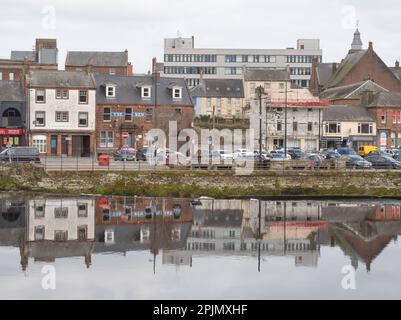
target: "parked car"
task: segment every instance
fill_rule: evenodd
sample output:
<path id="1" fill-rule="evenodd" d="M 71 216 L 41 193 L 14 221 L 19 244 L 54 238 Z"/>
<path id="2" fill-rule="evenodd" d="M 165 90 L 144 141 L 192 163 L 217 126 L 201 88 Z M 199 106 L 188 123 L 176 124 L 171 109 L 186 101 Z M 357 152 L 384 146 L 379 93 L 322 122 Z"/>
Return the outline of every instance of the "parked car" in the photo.
<path id="1" fill-rule="evenodd" d="M 284 154 L 278 153 L 274 153 L 272 154 L 271 155 L 271 161 L 288 161 L 292 160 L 291 156 L 287 154 L 287 156 L 284 156 Z"/>
<path id="2" fill-rule="evenodd" d="M 341 154 L 338 153 L 337 150 L 326 150 L 328 151 L 324 151 L 320 154 L 323 158 L 328 159 L 336 159 L 341 158 Z"/>
<path id="3" fill-rule="evenodd" d="M 374 146 L 363 146 L 359 148 L 359 152 L 358 152 L 360 156 L 364 157 L 374 152 L 377 152 L 378 150 L 378 148 Z"/>
<path id="4" fill-rule="evenodd" d="M 234 155 L 231 153 L 225 150 L 217 150 L 212 153 L 213 160 L 228 161 L 233 161 L 234 159 Z"/>
<path id="5" fill-rule="evenodd" d="M 129 149 L 123 149 L 116 151 L 113 155 L 114 161 L 135 161 L 136 159 L 136 153 Z"/>
<path id="6" fill-rule="evenodd" d="M 371 169 L 372 167 L 372 163 L 366 160 L 360 156 L 358 155 L 351 155 L 346 157 L 346 167 L 352 169 Z"/>
<path id="7" fill-rule="evenodd" d="M 234 151 L 233 155 L 235 160 L 239 158 L 252 158 L 254 157 L 254 153 L 251 151 L 247 149 L 238 149 Z"/>
<path id="8" fill-rule="evenodd" d="M 262 153 L 260 157 L 259 154 L 260 151 L 259 150 L 255 150 L 254 152 L 254 156 L 255 160 L 260 160 L 267 161 L 271 159 L 271 155 L 265 150 L 262 150 Z"/>
<path id="9" fill-rule="evenodd" d="M 301 149 L 297 148 L 292 148 L 288 150 L 288 154 L 290 155 L 293 160 L 299 160 L 304 158 L 305 156 L 305 154 Z"/>
<path id="10" fill-rule="evenodd" d="M 40 154 L 37 148 L 27 147 L 10 147 L 12 148 L 7 148 L 0 153 L 0 161 L 5 162 L 21 162 L 36 163 L 40 163 Z"/>
<path id="11" fill-rule="evenodd" d="M 365 158 L 365 160 L 371 163 L 372 163 L 372 167 L 376 169 L 401 169 L 401 162 L 395 160 L 389 156 L 377 155 L 370 155 Z"/>
<path id="12" fill-rule="evenodd" d="M 356 155 L 357 155 L 356 151 L 352 148 L 348 147 L 344 147 L 342 148 L 338 148 L 337 151 L 341 156 Z"/>

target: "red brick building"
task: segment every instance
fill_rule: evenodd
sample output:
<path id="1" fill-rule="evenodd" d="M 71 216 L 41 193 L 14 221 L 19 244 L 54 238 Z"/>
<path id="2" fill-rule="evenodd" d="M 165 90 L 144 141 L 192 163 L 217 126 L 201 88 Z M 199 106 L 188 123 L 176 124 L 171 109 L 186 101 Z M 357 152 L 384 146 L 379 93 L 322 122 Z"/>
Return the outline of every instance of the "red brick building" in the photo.
<path id="1" fill-rule="evenodd" d="M 377 128 L 377 139 L 379 147 L 388 148 L 401 148 L 401 93 L 387 92 L 382 92 L 375 94 L 365 91 L 363 99 L 363 104 L 368 106 L 370 113 L 376 118 Z"/>
<path id="2" fill-rule="evenodd" d="M 194 115 L 194 106 L 184 79 L 162 78 L 158 74 L 150 75 L 119 76 L 115 75 L 96 75 L 97 86 L 96 129 L 97 153 L 111 153 L 125 146 L 136 148 L 141 148 L 146 145 L 145 136 L 149 130 L 155 128 L 163 130 L 168 137 L 169 131 L 169 121 L 177 121 L 178 132 L 183 129 L 191 128 Z"/>
<path id="3" fill-rule="evenodd" d="M 71 51 L 67 53 L 65 68 L 66 71 L 86 71 L 96 74 L 114 75 L 127 76 L 131 76 L 133 72 L 133 69 L 128 57 L 128 51 L 126 50 L 122 52 L 89 52 Z M 91 70 L 87 70 L 88 66 Z"/>
<path id="4" fill-rule="evenodd" d="M 315 61 L 312 71 L 311 90 L 313 93 L 318 94 L 327 89 L 351 85 L 369 80 L 390 91 L 397 92 L 401 92 L 401 82 L 393 70 L 388 67 L 374 50 L 372 42 L 369 42 L 368 50 L 363 50 L 359 31 L 357 30 L 354 35 L 354 40 L 350 51 L 340 64 L 326 64 L 321 66 L 317 65 Z"/>

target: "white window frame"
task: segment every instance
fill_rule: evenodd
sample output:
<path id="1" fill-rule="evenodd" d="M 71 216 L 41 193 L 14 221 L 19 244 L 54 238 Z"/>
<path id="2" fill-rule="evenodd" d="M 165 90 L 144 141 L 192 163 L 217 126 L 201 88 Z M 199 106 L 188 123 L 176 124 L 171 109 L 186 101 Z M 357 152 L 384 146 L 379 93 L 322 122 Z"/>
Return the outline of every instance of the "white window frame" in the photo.
<path id="1" fill-rule="evenodd" d="M 142 99 L 150 99 L 151 97 L 151 87 L 149 86 L 145 86 L 141 88 L 141 95 Z"/>
<path id="2" fill-rule="evenodd" d="M 106 97 L 109 98 L 115 98 L 116 96 L 116 87 L 114 86 L 108 85 L 110 86 L 106 86 Z M 111 92 L 110 93 L 110 88 L 113 91 Z"/>
<path id="3" fill-rule="evenodd" d="M 176 87 L 178 88 L 173 88 L 172 93 L 172 98 L 175 100 L 181 100 L 182 98 L 182 88 Z M 176 93 L 178 93 L 178 96 L 176 96 Z"/>
<path id="4" fill-rule="evenodd" d="M 14 72 L 10 72 L 9 75 L 9 81 L 14 81 L 15 77 L 15 76 Z"/>
<path id="5" fill-rule="evenodd" d="M 37 148 L 39 152 L 40 153 L 45 154 L 43 153 L 47 153 L 47 136 L 43 135 L 34 135 L 33 138 L 33 144 L 32 142 L 33 147 Z"/>

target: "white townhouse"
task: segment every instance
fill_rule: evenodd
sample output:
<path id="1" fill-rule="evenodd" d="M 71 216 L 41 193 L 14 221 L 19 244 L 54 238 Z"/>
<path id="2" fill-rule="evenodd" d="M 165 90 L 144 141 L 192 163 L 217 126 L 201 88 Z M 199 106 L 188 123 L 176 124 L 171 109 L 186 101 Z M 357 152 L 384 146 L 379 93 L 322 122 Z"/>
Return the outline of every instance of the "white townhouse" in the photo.
<path id="1" fill-rule="evenodd" d="M 36 70 L 30 72 L 27 80 L 29 113 L 28 111 L 29 139 L 30 145 L 38 148 L 41 153 L 52 155 L 60 155 L 84 157 L 88 157 L 94 152 L 95 140 L 95 130 L 96 90 L 96 84 L 93 75 L 85 72 Z"/>

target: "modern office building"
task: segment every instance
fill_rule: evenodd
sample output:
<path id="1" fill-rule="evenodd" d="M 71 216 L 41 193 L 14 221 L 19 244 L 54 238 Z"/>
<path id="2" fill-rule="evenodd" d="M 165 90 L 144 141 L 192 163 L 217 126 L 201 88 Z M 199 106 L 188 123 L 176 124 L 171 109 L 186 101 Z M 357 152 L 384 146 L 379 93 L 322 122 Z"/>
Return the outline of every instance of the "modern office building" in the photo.
<path id="1" fill-rule="evenodd" d="M 254 68 L 290 68 L 291 76 L 292 81 L 302 87 L 308 87 L 310 82 L 312 63 L 313 58 L 317 58 L 320 63 L 322 60 L 322 51 L 320 47 L 320 40 L 316 39 L 298 39 L 296 48 L 276 49 L 217 49 L 195 48 L 195 38 L 179 38 L 164 39 L 164 75 L 171 77 L 179 77 L 186 78 L 189 86 L 193 87 L 198 85 L 202 73 L 204 79 L 241 79 L 243 67 Z"/>

